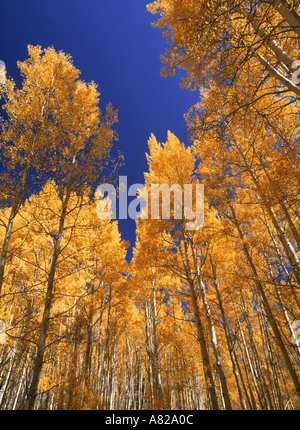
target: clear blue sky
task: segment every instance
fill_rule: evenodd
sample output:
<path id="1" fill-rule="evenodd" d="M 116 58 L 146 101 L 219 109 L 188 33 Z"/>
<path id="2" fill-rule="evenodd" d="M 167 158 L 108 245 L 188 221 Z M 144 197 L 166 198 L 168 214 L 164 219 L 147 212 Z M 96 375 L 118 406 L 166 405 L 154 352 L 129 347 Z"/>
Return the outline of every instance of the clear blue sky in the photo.
<path id="1" fill-rule="evenodd" d="M 27 44 L 40 45 L 44 48 L 52 45 L 56 50 L 61 50 L 72 55 L 76 67 L 82 71 L 81 78 L 87 81 L 95 81 L 101 94 L 101 108 L 110 101 L 119 112 L 119 122 L 116 127 L 120 138 L 116 146 L 125 156 L 125 165 L 119 173 L 128 177 L 128 186 L 138 182 L 143 183 L 143 172 L 147 170 L 146 155 L 148 137 L 153 132 L 159 141 L 165 141 L 168 129 L 176 134 L 180 140 L 186 142 L 186 127 L 183 115 L 198 98 L 198 93 L 179 88 L 179 76 L 164 78 L 160 76 L 161 65 L 159 57 L 165 50 L 165 43 L 161 31 L 150 25 L 155 19 L 146 9 L 146 5 L 151 1 L 135 0 L 1 0 L 1 20 L 0 59 L 6 63 L 7 73 L 19 83 L 19 75 L 16 61 L 27 59 Z M 130 241 L 134 246 L 135 234 L 135 222 L 131 220 L 120 220 L 119 226 L 123 238 Z"/>

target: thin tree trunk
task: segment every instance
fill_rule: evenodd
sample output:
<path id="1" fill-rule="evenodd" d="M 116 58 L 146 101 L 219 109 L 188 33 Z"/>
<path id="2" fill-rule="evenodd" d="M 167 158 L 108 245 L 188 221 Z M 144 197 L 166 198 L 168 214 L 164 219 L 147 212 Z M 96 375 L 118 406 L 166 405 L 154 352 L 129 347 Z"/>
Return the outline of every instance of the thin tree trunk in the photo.
<path id="1" fill-rule="evenodd" d="M 263 287 L 259 279 L 256 269 L 249 251 L 244 239 L 244 236 L 239 223 L 236 216 L 234 209 L 231 203 L 229 201 L 229 205 L 233 216 L 234 223 L 236 226 L 242 245 L 246 258 L 251 270 L 257 290 L 262 300 L 263 305 L 267 316 L 273 331 L 275 337 L 284 359 L 288 370 L 291 377 L 293 381 L 297 395 L 300 396 L 300 382 L 297 374 L 291 361 L 287 350 L 284 343 L 279 329 Z"/>
<path id="2" fill-rule="evenodd" d="M 207 298 L 200 271 L 200 268 L 197 260 L 195 246 L 192 237 L 189 237 L 189 241 L 191 245 L 192 252 L 194 265 L 196 272 L 198 283 L 207 320 L 214 354 L 221 387 L 222 397 L 224 400 L 225 407 L 228 411 L 232 409 L 226 378 L 219 349 L 217 338 L 209 304 Z"/>
<path id="3" fill-rule="evenodd" d="M 239 397 L 242 409 L 246 411 L 247 407 L 246 402 L 244 397 L 243 390 L 236 362 L 233 351 L 234 346 L 233 342 L 231 342 L 229 334 L 227 318 L 224 309 L 223 304 L 217 282 L 216 275 L 216 270 L 211 257 L 210 258 L 211 264 L 213 272 L 213 283 L 215 288 L 216 294 L 217 299 L 220 310 L 223 323 L 225 335 L 231 359 L 233 371 L 238 389 Z"/>
<path id="4" fill-rule="evenodd" d="M 184 232 L 181 226 L 181 233 L 183 241 L 184 253 L 180 250 L 183 263 L 185 269 L 190 291 L 193 310 L 198 337 L 198 339 L 200 346 L 202 358 L 207 391 L 209 400 L 210 400 L 212 409 L 215 410 L 219 410 L 218 399 L 212 372 L 211 367 L 209 355 L 207 347 L 204 333 L 204 329 L 201 321 L 200 316 L 194 284 L 192 277 L 191 268 L 188 252 L 187 243 Z"/>
<path id="5" fill-rule="evenodd" d="M 151 293 L 152 297 L 150 304 L 151 308 L 152 319 L 151 317 L 152 323 L 153 345 L 153 352 L 154 358 L 153 362 L 154 366 L 154 391 L 156 400 L 161 401 L 162 399 L 161 371 L 159 351 L 158 337 L 157 330 L 157 313 L 156 298 L 155 285 L 155 281 L 156 280 L 152 279 L 152 289 Z M 153 268 L 152 271 L 153 274 Z M 154 273 L 153 276 L 154 278 Z"/>
<path id="6" fill-rule="evenodd" d="M 57 238 L 55 242 L 50 270 L 48 278 L 46 296 L 44 304 L 44 310 L 42 320 L 40 327 L 38 342 L 31 383 L 28 391 L 27 398 L 24 409 L 26 410 L 30 410 L 34 409 L 41 372 L 42 368 L 46 345 L 46 339 L 50 313 L 52 302 L 55 277 L 57 266 L 57 262 L 60 252 L 65 220 L 66 216 L 67 208 L 70 196 L 70 192 L 68 190 L 62 207 Z"/>

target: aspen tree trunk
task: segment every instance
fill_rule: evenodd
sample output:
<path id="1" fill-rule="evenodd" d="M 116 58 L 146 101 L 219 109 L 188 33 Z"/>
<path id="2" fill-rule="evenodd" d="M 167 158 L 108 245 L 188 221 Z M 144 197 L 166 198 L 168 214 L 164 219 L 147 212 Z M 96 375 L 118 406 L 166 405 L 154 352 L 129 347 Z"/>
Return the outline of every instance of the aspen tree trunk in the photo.
<path id="1" fill-rule="evenodd" d="M 294 59 L 290 57 L 276 41 L 269 35 L 265 29 L 261 27 L 258 21 L 256 20 L 255 13 L 246 11 L 243 6 L 239 5 L 238 8 L 239 11 L 252 27 L 255 32 L 268 46 L 273 52 L 275 56 L 280 62 L 286 66 L 287 70 L 291 72 L 292 64 Z"/>
<path id="2" fill-rule="evenodd" d="M 265 42 L 269 50 L 272 50 L 273 53 L 278 62 L 284 65 L 286 70 L 291 73 L 291 67 L 294 59 L 290 57 L 276 41 L 259 25 L 260 23 L 255 21 L 255 13 L 245 10 L 241 1 L 236 7 L 236 11 L 247 21 L 248 25 L 252 27 L 254 31 L 260 38 L 261 42 Z M 248 56 L 250 52 L 266 69 L 275 79 L 296 95 L 300 97 L 300 90 L 298 86 L 275 67 L 253 47 L 245 46 L 248 51 Z M 275 0 L 267 0 L 266 3 L 272 4 L 275 8 L 287 22 L 295 33 L 299 33 L 299 16 L 296 11 L 290 8 L 284 0 L 279 1 Z M 232 2 L 228 1 L 227 2 L 230 8 L 232 6 Z M 240 43 L 243 43 L 242 38 Z"/>
<path id="3" fill-rule="evenodd" d="M 134 409 L 134 390 L 132 386 L 133 382 L 133 351 L 131 351 L 131 347 L 130 347 L 128 335 L 127 328 L 125 329 L 126 349 L 126 353 L 125 360 L 126 358 L 125 367 L 125 376 L 128 382 L 124 384 L 125 397 L 127 400 L 126 409 Z"/>
<path id="4" fill-rule="evenodd" d="M 84 382 L 86 386 L 89 386 L 90 382 L 91 366 L 92 355 L 93 349 L 92 339 L 93 333 L 93 324 L 94 306 L 94 302 L 92 298 L 90 305 L 89 303 L 89 308 L 87 311 L 87 320 L 86 327 L 87 335 L 85 356 L 84 369 L 84 378 L 85 378 Z M 94 292 L 94 284 L 92 283 L 91 291 L 90 292 L 91 296 L 93 296 Z M 85 397 L 84 400 L 86 400 Z"/>
<path id="5" fill-rule="evenodd" d="M 111 289 L 109 286 L 108 301 L 108 310 L 107 321 L 106 334 L 104 350 L 103 357 L 103 370 L 102 368 L 103 374 L 102 382 L 103 402 L 107 411 L 109 408 L 109 397 L 110 375 L 110 368 L 109 364 L 110 358 L 110 348 L 111 326 Z"/>
<path id="6" fill-rule="evenodd" d="M 274 363 L 275 363 L 273 352 L 271 346 L 266 319 L 261 311 L 260 320 L 261 330 L 264 334 L 265 342 L 263 342 L 264 351 L 266 359 L 266 363 L 269 377 L 269 381 L 272 392 L 272 396 L 274 404 L 274 409 L 278 410 L 279 409 L 283 409 L 282 397 L 278 380 L 277 373 Z"/>
<path id="7" fill-rule="evenodd" d="M 300 236 L 298 231 L 291 217 L 282 197 L 279 197 L 279 203 L 282 209 L 291 231 L 293 237 L 297 245 L 298 249 L 300 249 Z M 266 176 L 270 183 L 272 183 L 272 179 L 264 163 L 264 162 L 261 161 L 260 157 L 256 154 L 259 159 L 262 168 Z"/>
<path id="8" fill-rule="evenodd" d="M 246 401 L 245 400 L 239 372 L 238 371 L 236 362 L 233 351 L 234 346 L 230 339 L 227 318 L 224 309 L 216 277 L 216 270 L 210 255 L 210 259 L 213 272 L 213 283 L 215 288 L 216 294 L 217 299 L 220 310 L 224 328 L 225 335 L 231 359 L 233 371 L 238 389 L 239 397 L 242 409 L 245 410 L 247 409 Z"/>
<path id="9" fill-rule="evenodd" d="M 140 357 L 139 358 L 138 362 L 139 364 L 139 369 L 138 388 L 138 408 L 140 411 L 143 407 L 143 402 L 144 404 L 143 397 L 143 387 L 144 389 L 143 383 L 143 379 L 144 375 L 143 370 L 143 363 Z"/>
<path id="10" fill-rule="evenodd" d="M 246 377 L 248 384 L 248 388 L 250 388 L 250 393 L 249 395 L 248 391 L 241 368 L 240 367 L 239 361 L 237 357 L 237 355 L 234 349 L 233 348 L 233 354 L 237 369 L 240 376 L 241 381 L 247 402 L 251 410 L 257 410 L 256 404 L 251 387 L 250 386 L 247 369 L 246 368 L 244 360 L 243 361 Z M 234 348 L 234 344 L 233 347 Z"/>
<path id="11" fill-rule="evenodd" d="M 273 356 L 270 341 L 267 325 L 266 319 L 262 313 L 259 316 L 259 320 L 261 328 L 262 336 L 265 340 L 263 343 L 263 349 L 265 357 L 266 368 L 266 372 L 264 372 L 264 367 L 262 370 L 264 377 L 266 390 L 270 407 L 270 408 L 275 410 L 282 409 L 279 403 L 281 397 L 278 385 L 277 384 L 277 376 L 276 371 L 273 360 Z M 267 376 L 269 383 L 269 385 L 266 380 Z"/>
<path id="12" fill-rule="evenodd" d="M 262 410 L 264 408 L 263 401 L 261 394 L 258 377 L 255 365 L 255 358 L 251 354 L 252 347 L 248 345 L 246 341 L 240 319 L 238 316 L 237 321 L 238 329 L 238 333 L 241 333 L 239 338 L 236 334 L 236 338 L 239 347 L 243 364 L 250 393 L 247 397 L 252 409 L 257 410 L 257 402 L 254 396 L 253 387 L 254 386 L 257 396 L 259 405 Z M 248 330 L 249 328 L 248 316 L 244 301 L 243 292 L 241 288 L 239 288 L 243 319 L 246 321 L 246 326 Z M 239 367 L 238 359 L 236 359 L 240 374 L 241 374 L 240 365 Z M 237 312 L 233 301 L 233 305 L 236 315 Z M 244 388 L 246 393 L 246 388 L 244 383 Z M 254 384 L 250 383 L 252 378 L 253 383 Z M 249 338 L 251 335 L 249 332 Z"/>
<path id="13" fill-rule="evenodd" d="M 12 376 L 13 369 L 16 358 L 16 347 L 14 347 L 11 352 L 9 364 L 9 367 L 6 376 L 5 381 L 2 386 L 1 389 L 2 393 L 0 399 L 0 410 L 5 409 L 6 409 L 6 405 L 5 398 L 7 394 L 7 388 L 9 383 Z"/>
<path id="14" fill-rule="evenodd" d="M 15 398 L 14 402 L 12 406 L 12 410 L 15 410 L 18 403 L 19 398 L 22 385 L 25 378 L 26 369 L 26 365 L 24 363 L 22 374 L 20 378 L 16 394 L 15 393 Z"/>
<path id="15" fill-rule="evenodd" d="M 137 398 L 138 393 L 138 389 L 139 373 L 138 375 L 139 370 L 139 366 L 137 354 L 136 346 L 132 344 L 131 351 L 131 366 L 130 370 L 131 376 L 131 385 L 130 383 L 131 389 L 131 397 L 132 409 L 134 410 L 138 409 L 138 396 Z"/>
<path id="16" fill-rule="evenodd" d="M 12 403 L 16 396 L 14 388 L 15 388 L 17 379 L 22 372 L 22 368 L 25 369 L 25 373 L 29 372 L 30 367 L 27 363 L 31 363 L 30 357 L 31 345 L 28 349 L 20 343 L 16 341 L 14 344 L 13 350 L 15 355 L 15 360 L 14 369 L 12 374 L 14 383 L 10 386 L 9 391 L 10 389 L 9 397 L 12 398 Z M 32 299 L 28 299 L 26 305 L 26 306 L 19 333 L 19 338 L 22 342 L 23 337 L 27 338 L 26 337 L 26 333 L 28 328 L 28 324 L 30 324 L 30 316 L 34 313 L 35 309 L 32 305 Z M 14 316 L 15 311 L 18 315 L 18 307 L 15 300 L 11 303 L 14 304 L 14 309 L 10 308 L 11 320 L 8 325 L 10 328 L 13 324 Z M 18 409 L 24 401 L 24 397 L 19 401 Z M 22 389 L 22 396 L 24 394 Z M 10 410 L 11 406 L 8 405 Z"/>
<path id="17" fill-rule="evenodd" d="M 144 327 L 145 339 L 145 344 L 147 356 L 147 368 L 146 366 L 147 374 L 148 384 L 150 392 L 150 404 L 154 401 L 153 396 L 152 380 L 154 379 L 152 377 L 153 367 L 151 349 L 150 343 L 149 328 L 149 312 L 147 302 L 144 306 L 144 319 L 145 325 L 144 323 L 145 329 Z M 148 406 L 149 398 L 145 398 L 146 404 L 146 409 Z"/>
<path id="18" fill-rule="evenodd" d="M 256 187 L 258 192 L 276 230 L 279 238 L 282 244 L 284 250 L 293 270 L 295 276 L 299 285 L 300 285 L 300 262 L 296 253 L 285 232 L 281 226 L 278 220 L 274 210 L 269 203 L 261 187 L 258 179 L 256 175 L 250 165 L 245 155 L 236 140 L 234 138 L 235 145 L 238 150 L 253 181 Z"/>
<path id="19" fill-rule="evenodd" d="M 184 251 L 184 255 L 180 248 L 180 251 L 188 282 L 191 296 L 193 311 L 201 352 L 206 383 L 206 387 L 208 395 L 209 401 L 211 402 L 211 406 L 213 410 L 219 410 L 219 408 L 216 389 L 211 368 L 209 354 L 207 348 L 204 332 L 203 326 L 201 321 L 200 316 L 197 300 L 196 292 L 194 286 L 194 282 L 192 276 L 191 267 L 189 259 L 187 243 L 182 226 L 181 227 L 181 234 L 183 241 Z"/>
<path id="20" fill-rule="evenodd" d="M 279 248 L 276 240 L 269 227 L 268 221 L 265 217 L 266 228 L 267 227 L 270 237 L 275 249 L 278 259 L 283 270 L 289 286 L 292 292 L 295 302 L 296 303 L 299 310 L 300 310 L 300 304 L 299 299 L 295 290 L 295 287 L 291 281 L 290 276 L 285 265 Z"/>
<path id="21" fill-rule="evenodd" d="M 237 357 L 236 346 L 233 350 L 237 366 L 243 385 L 244 391 L 246 395 L 247 399 L 249 405 L 252 410 L 257 410 L 257 403 L 253 392 L 252 385 L 250 380 L 250 376 L 252 377 L 255 389 L 257 390 L 256 379 L 252 369 L 251 360 L 249 364 L 249 358 L 248 347 L 245 341 L 240 319 L 237 312 L 234 299 L 230 293 L 232 300 L 233 309 L 236 316 L 238 331 L 236 332 L 241 334 L 241 340 L 236 333 L 234 336 L 234 343 L 237 344 L 240 350 L 240 355 L 246 379 L 246 382 L 244 379 L 242 370 L 239 363 L 239 358 Z M 239 289 L 240 294 L 243 313 L 244 317 L 246 314 L 242 289 Z M 247 381 L 247 386 L 245 385 Z M 247 392 L 249 388 L 249 393 Z M 250 375 L 249 374 L 250 369 Z"/>
<path id="22" fill-rule="evenodd" d="M 117 330 L 115 327 L 114 339 L 113 337 L 112 344 L 112 349 L 110 357 L 110 369 L 109 390 L 109 409 L 113 411 L 115 403 L 116 387 L 116 382 L 117 374 L 116 367 L 118 363 L 117 360 Z M 115 319 L 116 321 L 116 317 L 115 315 Z"/>
<path id="23" fill-rule="evenodd" d="M 66 327 L 68 343 L 66 349 L 66 354 L 68 358 L 65 363 L 63 361 L 61 364 L 60 378 L 60 382 L 61 382 L 63 375 L 65 380 L 67 380 L 67 386 L 60 390 L 56 398 L 57 409 L 68 409 L 68 405 L 70 405 L 70 395 L 69 397 L 70 388 L 69 388 L 72 383 L 73 378 L 72 373 L 72 367 L 74 359 L 73 351 L 75 352 L 76 347 L 73 343 L 75 329 L 76 315 L 77 311 L 78 303 L 76 296 L 76 290 L 73 305 L 73 310 L 70 323 L 67 323 Z M 70 328 L 67 328 L 69 324 Z"/>
<path id="24" fill-rule="evenodd" d="M 62 211 L 60 217 L 58 233 L 54 246 L 54 251 L 52 256 L 52 260 L 48 278 L 46 296 L 44 304 L 44 310 L 42 320 L 40 327 L 36 355 L 34 363 L 31 383 L 27 394 L 27 398 L 24 409 L 26 410 L 30 410 L 34 409 L 37 393 L 43 362 L 46 345 L 46 339 L 48 326 L 53 295 L 53 291 L 58 258 L 61 250 L 61 242 L 63 235 L 64 226 L 70 194 L 70 190 L 68 190 L 62 206 Z"/>
<path id="25" fill-rule="evenodd" d="M 149 382 L 150 389 L 151 395 L 151 402 L 154 403 L 161 400 L 162 396 L 160 368 L 159 347 L 157 337 L 157 326 L 156 307 L 155 290 L 153 291 L 154 286 L 152 282 L 152 290 L 150 294 L 150 299 L 145 308 L 146 328 L 146 348 L 148 356 Z"/>
<path id="26" fill-rule="evenodd" d="M 262 409 L 268 409 L 268 402 L 270 399 L 269 394 L 267 391 L 263 372 L 260 358 L 254 336 L 253 329 L 253 325 L 250 321 L 247 313 L 243 295 L 241 294 L 242 301 L 241 299 L 244 315 L 245 320 L 248 333 L 249 345 L 249 350 L 251 353 L 251 358 L 253 373 L 257 384 L 258 394 L 260 401 Z M 256 316 L 259 318 L 258 309 L 260 305 L 256 304 L 257 308 L 257 312 Z"/>
<path id="27" fill-rule="evenodd" d="M 300 17 L 296 10 L 291 7 L 291 4 L 288 4 L 286 0 L 266 0 L 266 3 L 270 4 L 282 17 L 289 25 L 291 28 L 298 36 L 300 39 Z"/>
<path id="28" fill-rule="evenodd" d="M 211 341 L 216 362 L 217 372 L 219 376 L 222 394 L 224 401 L 225 408 L 228 410 L 232 409 L 229 393 L 227 385 L 226 378 L 222 362 L 221 354 L 220 353 L 217 339 L 214 325 L 209 304 L 207 298 L 200 271 L 200 268 L 197 260 L 195 246 L 192 238 L 190 235 L 189 239 L 191 246 L 193 258 L 194 265 L 198 281 L 198 285 L 200 290 L 203 304 L 205 311 L 206 316 L 208 323 Z"/>
<path id="29" fill-rule="evenodd" d="M 4 272 L 6 260 L 7 259 L 8 247 L 11 237 L 13 224 L 17 211 L 17 205 L 13 205 L 12 209 L 11 210 L 8 222 L 5 233 L 0 256 L 0 295 L 1 293 L 4 277 Z"/>
<path id="30" fill-rule="evenodd" d="M 260 281 L 254 264 L 247 246 L 244 240 L 244 236 L 239 223 L 236 216 L 234 209 L 230 201 L 229 204 L 232 214 L 234 222 L 238 231 L 238 232 L 246 258 L 251 270 L 257 290 L 262 300 L 263 305 L 268 319 L 273 331 L 276 340 L 281 351 L 288 370 L 291 377 L 293 381 L 297 395 L 300 396 L 300 382 L 297 374 L 291 361 L 287 350 L 284 343 L 279 329 L 263 287 Z"/>
<path id="31" fill-rule="evenodd" d="M 103 321 L 104 308 L 103 304 L 104 300 L 102 299 L 101 298 L 100 307 L 100 316 L 98 325 L 99 329 L 99 333 L 97 345 L 97 358 L 96 379 L 96 387 L 97 393 L 101 393 L 102 387 L 102 380 L 101 376 L 102 370 L 102 337 L 103 339 L 102 333 L 103 329 L 103 325 L 102 321 Z"/>
<path id="32" fill-rule="evenodd" d="M 294 409 L 293 403 L 291 401 L 291 400 L 294 396 L 290 394 L 290 391 L 288 387 L 287 388 L 287 383 L 285 375 L 284 376 L 282 366 L 278 366 L 278 370 L 280 385 L 283 389 L 284 388 L 286 395 L 290 398 L 284 407 L 285 410 L 287 408 L 288 404 L 291 404 L 291 409 Z M 278 362 L 280 358 L 278 354 L 276 354 L 276 359 Z"/>
<path id="33" fill-rule="evenodd" d="M 159 350 L 158 338 L 157 329 L 157 313 L 156 298 L 155 285 L 155 281 L 156 280 L 152 279 L 152 299 L 150 303 L 151 309 L 152 319 L 151 317 L 152 322 L 153 346 L 153 352 L 154 358 L 153 362 L 154 366 L 154 389 L 155 397 L 158 401 L 162 401 L 162 396 L 161 373 L 161 368 Z M 152 271 L 153 274 L 153 268 Z"/>
<path id="34" fill-rule="evenodd" d="M 239 323 L 240 328 L 239 333 L 240 331 L 242 342 L 243 348 L 246 358 L 250 371 L 250 372 L 257 396 L 259 404 L 261 409 L 264 409 L 265 406 L 263 397 L 261 391 L 257 374 L 254 361 L 252 361 L 252 357 L 250 355 L 248 346 L 246 342 L 242 328 L 240 324 Z M 251 384 L 248 378 L 248 383 L 251 388 Z M 254 399 L 254 395 L 252 400 L 256 403 Z"/>
<path id="35" fill-rule="evenodd" d="M 281 293 L 276 282 L 273 282 L 277 297 L 283 313 L 286 323 L 287 327 L 289 327 L 290 335 L 291 339 L 293 335 L 293 330 L 292 326 L 285 303 L 283 301 Z M 274 278 L 273 270 L 272 268 L 269 261 L 269 259 L 265 254 L 265 259 L 268 265 L 270 273 L 272 277 L 273 280 Z M 297 347 L 295 351 L 296 359 L 298 361 L 298 365 L 300 365 L 300 355 Z M 299 343 L 296 339 L 296 344 L 299 348 Z"/>

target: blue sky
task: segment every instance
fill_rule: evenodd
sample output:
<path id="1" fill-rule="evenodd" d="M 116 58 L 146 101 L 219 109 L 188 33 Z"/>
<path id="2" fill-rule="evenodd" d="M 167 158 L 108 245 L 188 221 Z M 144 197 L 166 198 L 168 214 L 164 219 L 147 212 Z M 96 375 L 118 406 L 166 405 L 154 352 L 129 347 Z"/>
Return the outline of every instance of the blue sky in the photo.
<path id="1" fill-rule="evenodd" d="M 125 165 L 119 173 L 128 177 L 128 186 L 135 183 L 143 183 L 143 172 L 147 170 L 146 155 L 148 137 L 153 132 L 159 141 L 165 141 L 169 130 L 176 134 L 180 140 L 187 143 L 185 122 L 183 116 L 192 104 L 198 101 L 198 93 L 179 88 L 180 78 L 178 74 L 171 78 L 164 78 L 160 76 L 161 65 L 159 57 L 164 53 L 166 45 L 161 31 L 150 25 L 156 18 L 146 10 L 146 5 L 151 1 L 137 0 L 9 0 L 1 2 L 1 20 L 0 59 L 6 63 L 7 73 L 19 83 L 20 79 L 16 62 L 27 58 L 27 44 L 40 45 L 44 48 L 52 46 L 57 50 L 62 50 L 73 57 L 74 65 L 82 72 L 81 79 L 97 82 L 101 98 L 100 107 L 104 107 L 110 101 L 119 112 L 119 121 L 116 127 L 120 138 L 115 147 L 123 152 L 125 159 Z M 135 222 L 131 220 L 120 220 L 119 227 L 123 238 L 134 245 L 135 235 Z"/>

